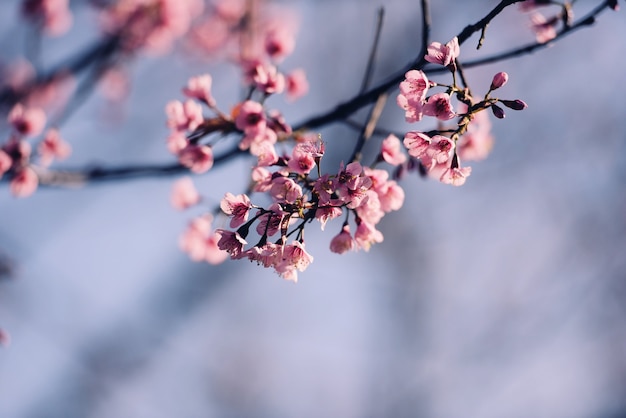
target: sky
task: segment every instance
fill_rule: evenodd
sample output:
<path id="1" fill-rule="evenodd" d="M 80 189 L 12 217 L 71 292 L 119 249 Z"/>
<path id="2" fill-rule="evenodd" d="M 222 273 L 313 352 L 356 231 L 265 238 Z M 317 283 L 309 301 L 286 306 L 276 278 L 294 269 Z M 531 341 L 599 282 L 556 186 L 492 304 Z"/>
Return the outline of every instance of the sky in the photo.
<path id="1" fill-rule="evenodd" d="M 626 152 L 623 58 L 626 48 L 626 19 L 623 11 L 602 14 L 596 24 L 534 54 L 466 72 L 472 85 L 485 89 L 497 71 L 506 71 L 511 78 L 500 94 L 529 103 L 524 112 L 508 112 L 505 121 L 492 118 L 495 147 L 486 161 L 474 163 L 472 175 L 460 189 L 412 176 L 401 182 L 407 196 L 403 209 L 386 216 L 380 228 L 386 239 L 368 252 L 333 255 L 327 247 L 339 224 L 307 232 L 307 247 L 316 259 L 295 285 L 256 265 L 235 260 L 216 267 L 192 262 L 178 248 L 178 236 L 197 211 L 178 213 L 169 206 L 169 195 L 175 177 L 144 178 L 65 189 L 47 188 L 26 199 L 12 199 L 4 182 L 0 187 L 0 251 L 12 260 L 15 273 L 0 281 L 0 326 L 11 333 L 11 346 L 0 349 L 0 417 L 206 417 L 413 416 L 428 417 L 618 417 L 626 414 L 626 262 L 626 167 L 621 158 Z M 131 68 L 133 84 L 127 103 L 115 110 L 94 94 L 63 127 L 64 136 L 73 143 L 74 155 L 62 167 L 173 162 L 165 147 L 165 103 L 178 98 L 189 76 L 209 71 L 213 76 L 216 101 L 228 108 L 242 93 L 234 67 L 178 56 L 139 58 Z M 293 104 L 271 99 L 294 123 L 352 97 L 360 86 L 380 1 L 285 1 L 278 5 L 297 11 L 300 23 L 296 52 L 283 63 L 286 68 L 305 67 L 311 87 L 310 95 Z M 416 1 L 387 1 L 375 83 L 412 60 L 419 47 L 419 17 Z M 463 60 L 533 41 L 525 15 L 512 8 L 489 27 L 483 52 L 471 50 L 472 39 L 460 50 Z M 481 18 L 496 1 L 464 3 L 432 1 L 433 39 L 445 43 L 468 23 Z M 210 203 L 217 203 L 226 191 L 242 193 L 251 161 L 239 160 L 194 179 Z M 44 45 L 44 62 L 49 63 L 93 39 L 93 17 L 75 6 L 76 24 L 69 35 Z M 14 55 L 27 31 L 15 22 L 15 0 L 0 4 L 0 47 Z M 339 124 L 320 131 L 331 152 L 347 157 L 357 133 Z M 412 129 L 391 99 L 378 126 L 400 132 Z M 597 2 L 581 1 L 574 10 L 580 16 Z M 112 122 L 108 117 L 113 109 L 122 116 Z"/>

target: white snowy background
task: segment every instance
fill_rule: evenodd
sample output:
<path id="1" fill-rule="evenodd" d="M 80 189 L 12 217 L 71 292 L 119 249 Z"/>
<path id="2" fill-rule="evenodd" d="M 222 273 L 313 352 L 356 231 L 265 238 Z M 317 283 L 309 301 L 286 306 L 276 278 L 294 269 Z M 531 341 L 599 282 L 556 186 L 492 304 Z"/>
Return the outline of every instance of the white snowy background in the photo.
<path id="1" fill-rule="evenodd" d="M 168 206 L 173 177 L 108 182 L 77 189 L 44 189 L 27 199 L 12 199 L 4 182 L 0 187 L 0 250 L 13 261 L 15 272 L 0 282 L 0 327 L 11 332 L 12 344 L 0 350 L 0 418 L 141 417 L 483 417 L 615 418 L 626 416 L 626 159 L 626 3 L 621 13 L 603 13 L 597 23 L 538 53 L 467 72 L 474 91 L 486 90 L 494 73 L 507 70 L 511 78 L 500 95 L 525 100 L 530 107 L 522 112 L 508 111 L 506 120 L 492 120 L 496 147 L 486 161 L 475 164 L 466 186 L 455 188 L 412 176 L 401 183 L 408 195 L 402 211 L 388 215 L 381 225 L 386 241 L 365 253 L 331 254 L 327 246 L 341 224 L 330 224 L 325 233 L 309 230 L 306 245 L 316 259 L 295 285 L 247 262 L 229 262 L 217 267 L 190 262 L 177 248 L 178 237 L 195 212 L 180 214 Z M 312 93 L 294 105 L 271 99 L 295 123 L 351 97 L 359 88 L 373 35 L 377 8 L 384 3 L 386 13 L 375 82 L 408 63 L 419 50 L 421 28 L 417 0 L 299 1 L 279 3 L 298 12 L 301 22 L 296 53 L 284 62 L 285 69 L 306 68 Z M 140 59 L 132 68 L 133 84 L 123 123 L 112 125 L 102 121 L 104 101 L 95 94 L 72 118 L 61 132 L 73 143 L 74 155 L 64 166 L 172 161 L 165 148 L 164 104 L 179 97 L 188 76 L 211 71 L 217 103 L 226 108 L 238 101 L 240 90 L 235 67 L 221 67 L 176 56 Z M 445 42 L 498 3 L 494 1 L 449 1 L 432 1 L 433 39 Z M 480 56 L 532 41 L 526 17 L 513 7 L 489 27 L 483 53 L 472 51 L 476 36 L 464 45 L 460 58 Z M 202 193 L 216 203 L 226 191 L 242 192 L 249 161 L 239 160 L 197 179 Z M 44 62 L 51 63 L 91 40 L 94 20 L 75 1 L 76 25 L 67 36 L 44 43 Z M 4 60 L 14 56 L 22 47 L 27 32 L 16 18 L 17 0 L 0 2 L 0 49 Z M 357 134 L 336 124 L 321 131 L 330 148 L 346 159 Z M 391 99 L 379 126 L 401 132 L 410 128 Z M 578 16 L 589 10 L 597 1 L 577 1 Z"/>

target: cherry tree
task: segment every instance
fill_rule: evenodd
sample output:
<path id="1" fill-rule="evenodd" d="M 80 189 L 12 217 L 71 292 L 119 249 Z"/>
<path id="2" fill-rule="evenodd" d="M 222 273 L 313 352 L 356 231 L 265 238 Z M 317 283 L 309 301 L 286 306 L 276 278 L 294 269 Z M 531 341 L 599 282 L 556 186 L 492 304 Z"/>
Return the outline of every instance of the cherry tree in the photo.
<path id="1" fill-rule="evenodd" d="M 497 140 L 491 127 L 523 119 L 526 108 L 541 105 L 507 92 L 516 82 L 516 72 L 497 67 L 508 60 L 536 60 L 535 52 L 550 53 L 560 47 L 560 41 L 579 31 L 591 29 L 606 13 L 619 11 L 618 0 L 598 0 L 582 7 L 578 1 L 506 0 L 481 5 L 480 17 L 448 31 L 446 38 L 431 36 L 443 22 L 431 19 L 431 1 L 422 0 L 410 10 L 420 31 L 413 54 L 400 62 L 382 63 L 378 60 L 388 9 L 380 8 L 369 39 L 362 41 L 363 61 L 352 76 L 361 84 L 348 98 L 301 111 L 301 118 L 292 121 L 285 116 L 290 108 L 297 108 L 311 91 L 322 88 L 309 78 L 307 69 L 289 59 L 298 48 L 298 33 L 324 29 L 298 26 L 298 18 L 288 3 L 254 0 L 93 0 L 71 7 L 67 0 L 25 0 L 17 3 L 28 41 L 19 56 L 2 57 L 0 99 L 3 120 L 0 157 L 1 192 L 13 197 L 6 204 L 15 204 L 47 189 L 88 188 L 99 183 L 127 184 L 138 178 L 172 178 L 172 182 L 162 184 L 163 196 L 187 223 L 175 244 L 193 261 L 215 265 L 233 260 L 247 260 L 294 282 L 307 277 L 305 271 L 316 260 L 308 237 L 323 230 L 326 250 L 339 255 L 354 251 L 370 251 L 395 237 L 385 231 L 380 222 L 401 209 L 412 190 L 403 184 L 411 176 L 452 189 L 478 180 L 471 175 L 490 154 Z M 178 94 L 162 104 L 163 113 L 146 116 L 150 123 L 167 127 L 165 136 L 152 139 L 170 155 L 160 162 L 142 161 L 121 165 L 116 161 L 74 162 L 72 152 L 79 140 L 67 132 L 87 99 L 102 102 L 104 124 L 122 118 L 124 105 L 133 90 L 133 69 L 157 57 L 179 57 L 209 69 L 184 79 L 170 81 L 179 86 Z M 492 29 L 506 13 L 516 14 L 521 26 L 527 26 L 528 42 L 510 42 L 506 50 L 484 53 L 492 39 L 503 35 Z M 77 25 L 88 25 L 91 41 L 44 63 L 45 48 L 72 35 Z M 247 169 L 239 171 L 241 187 L 217 194 L 211 183 L 218 169 L 242 162 Z M 380 123 L 383 112 L 396 114 L 406 122 L 399 127 Z M 240 82 L 227 86 L 220 77 L 225 71 L 209 71 L 223 64 Z M 327 128 L 332 125 L 347 126 L 351 134 L 338 139 Z M 489 84 L 475 83 L 468 71 L 482 71 Z M 9 335 L 0 328 L 0 342 L 8 345 Z M 319 60 L 319 66 L 345 65 Z M 382 66 L 392 70 L 376 77 Z M 545 109 L 546 115 L 559 110 Z"/>

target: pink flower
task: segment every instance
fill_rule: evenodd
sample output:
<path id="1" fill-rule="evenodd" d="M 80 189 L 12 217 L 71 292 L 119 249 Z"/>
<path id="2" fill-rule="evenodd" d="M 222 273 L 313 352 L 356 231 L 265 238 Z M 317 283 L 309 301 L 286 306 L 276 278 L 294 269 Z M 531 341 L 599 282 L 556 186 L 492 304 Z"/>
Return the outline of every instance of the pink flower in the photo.
<path id="1" fill-rule="evenodd" d="M 408 151 L 409 155 L 410 155 L 416 158 L 422 158 L 430 145 L 430 137 L 420 132 L 410 131 L 405 134 L 405 137 L 403 142 Z"/>
<path id="2" fill-rule="evenodd" d="M 556 16 L 548 20 L 542 14 L 538 13 L 534 13 L 530 15 L 531 23 L 531 28 L 535 33 L 536 39 L 538 43 L 544 43 L 548 42 L 556 37 L 556 26 L 559 21 L 558 17 Z"/>
<path id="3" fill-rule="evenodd" d="M 383 140 L 381 150 L 382 159 L 393 166 L 397 166 L 404 163 L 407 159 L 406 155 L 402 152 L 400 140 L 395 135 L 391 134 Z"/>
<path id="4" fill-rule="evenodd" d="M 381 209 L 385 212 L 395 211 L 400 209 L 404 203 L 405 195 L 404 190 L 394 181 L 388 181 L 379 187 L 375 189 L 379 200 Z"/>
<path id="5" fill-rule="evenodd" d="M 421 103 L 425 101 L 429 86 L 429 80 L 424 72 L 417 70 L 410 70 L 405 75 L 405 80 L 400 83 L 400 93 L 409 101 Z"/>
<path id="6" fill-rule="evenodd" d="M 256 85 L 255 87 L 266 94 L 279 94 L 283 92 L 285 88 L 285 79 L 283 75 L 277 71 L 276 67 L 272 65 L 257 65 L 252 78 Z"/>
<path id="7" fill-rule="evenodd" d="M 256 230 L 259 235 L 274 236 L 279 230 L 284 217 L 287 213 L 282 210 L 279 204 L 275 203 L 270 207 L 270 211 L 259 217 L 259 221 Z"/>
<path id="8" fill-rule="evenodd" d="M 438 64 L 454 69 L 455 65 L 454 61 L 460 55 L 460 49 L 457 36 L 445 45 L 438 42 L 433 42 L 427 49 L 428 53 L 425 57 L 426 61 L 436 64 Z"/>
<path id="9" fill-rule="evenodd" d="M 471 173 L 471 167 L 459 167 L 455 168 L 449 168 L 441 175 L 440 180 L 442 183 L 449 184 L 456 186 L 460 186 L 464 184 L 467 178 Z"/>
<path id="10" fill-rule="evenodd" d="M 38 151 L 40 155 L 42 165 L 47 166 L 56 158 L 61 160 L 67 158 L 71 152 L 71 146 L 62 139 L 57 129 L 51 128 L 46 133 L 42 142 L 39 144 Z"/>
<path id="11" fill-rule="evenodd" d="M 341 208 L 334 206 L 329 206 L 327 207 L 318 207 L 315 214 L 315 218 L 319 221 L 321 225 L 321 229 L 324 230 L 326 224 L 329 220 L 334 219 L 338 217 L 343 213 Z"/>
<path id="12" fill-rule="evenodd" d="M 242 103 L 237 110 L 237 115 L 235 118 L 235 124 L 237 128 L 245 133 L 246 137 L 254 138 L 262 134 L 265 130 L 267 125 L 263 107 L 260 103 L 249 100 Z"/>
<path id="13" fill-rule="evenodd" d="M 222 229 L 219 229 L 215 231 L 221 235 L 217 244 L 220 249 L 229 253 L 232 259 L 236 259 L 240 258 L 244 256 L 243 251 L 243 247 L 248 243 L 238 234 L 240 233 Z"/>
<path id="14" fill-rule="evenodd" d="M 349 225 L 343 225 L 342 231 L 331 240 L 330 245 L 330 250 L 335 253 L 340 254 L 356 249 L 356 243 L 350 234 L 350 230 Z"/>
<path id="15" fill-rule="evenodd" d="M 188 97 L 197 99 L 205 103 L 210 107 L 214 107 L 216 105 L 215 100 L 212 96 L 211 91 L 212 81 L 212 77 L 208 74 L 204 74 L 204 75 L 193 77 L 188 80 L 188 84 L 183 90 L 183 94 Z"/>
<path id="16" fill-rule="evenodd" d="M 355 240 L 358 246 L 368 252 L 371 246 L 371 245 L 375 243 L 379 243 L 383 241 L 383 236 L 380 231 L 376 230 L 374 226 L 364 221 L 358 222 L 357 230 L 355 233 Z"/>
<path id="17" fill-rule="evenodd" d="M 214 161 L 212 149 L 206 145 L 199 145 L 189 144 L 183 149 L 182 149 L 178 155 L 179 162 L 183 165 L 187 167 L 193 172 L 199 174 L 208 171 L 212 166 Z"/>
<path id="18" fill-rule="evenodd" d="M 305 142 L 297 144 L 293 149 L 291 157 L 288 163 L 288 167 L 292 172 L 300 174 L 307 174 L 315 167 L 317 154 L 311 144 Z"/>
<path id="19" fill-rule="evenodd" d="M 410 123 L 418 122 L 422 119 L 423 115 L 423 102 L 413 101 L 409 100 L 404 94 L 398 94 L 396 101 L 398 106 L 405 110 L 405 120 Z"/>
<path id="20" fill-rule="evenodd" d="M 203 121 L 202 108 L 200 104 L 191 100 L 187 100 L 184 104 L 179 101 L 172 101 L 167 104 L 166 109 L 166 113 L 168 117 L 167 126 L 176 131 L 194 131 Z"/>
<path id="21" fill-rule="evenodd" d="M 422 159 L 422 161 L 426 167 L 447 162 L 451 157 L 452 152 L 455 146 L 454 142 L 450 139 L 443 136 L 436 135 L 431 138 L 431 142 L 429 146 L 426 150 Z"/>
<path id="22" fill-rule="evenodd" d="M 301 186 L 296 183 L 291 179 L 286 177 L 278 177 L 272 180 L 272 186 L 270 191 L 271 196 L 278 202 L 294 203 L 298 200 L 302 198 L 303 194 Z"/>
<path id="23" fill-rule="evenodd" d="M 304 271 L 313 260 L 313 257 L 305 251 L 304 244 L 298 241 L 294 241 L 292 244 L 284 246 L 280 260 L 274 266 L 275 270 L 284 278 L 288 280 L 297 281 L 297 274 L 295 270 Z"/>
<path id="24" fill-rule="evenodd" d="M 212 218 L 209 216 L 204 216 L 192 220 L 185 232 L 181 235 L 179 244 L 183 252 L 187 253 L 193 261 L 206 261 L 211 264 L 218 264 L 222 262 L 228 257 L 228 253 L 219 249 L 217 243 L 220 238 L 220 234 L 216 232 L 211 233 L 211 224 Z"/>
<path id="25" fill-rule="evenodd" d="M 264 192 L 270 190 L 272 183 L 272 173 L 264 167 L 255 167 L 252 171 L 251 178 L 254 183 L 253 191 L 258 192 Z"/>
<path id="26" fill-rule="evenodd" d="M 28 167 L 23 167 L 16 172 L 11 180 L 10 185 L 10 190 L 12 194 L 16 197 L 27 197 L 34 193 L 38 186 L 39 179 L 37 175 L 32 168 Z"/>
<path id="27" fill-rule="evenodd" d="M 267 268 L 272 266 L 276 264 L 280 256 L 282 251 L 281 246 L 273 243 L 266 243 L 260 247 L 255 246 L 246 251 L 245 253 L 247 257 L 250 261 L 255 261 L 259 264 Z"/>
<path id="28" fill-rule="evenodd" d="M 175 155 L 177 155 L 185 148 L 190 144 L 184 133 L 179 131 L 173 131 L 168 137 L 166 141 L 167 147 L 169 152 Z"/>
<path id="29" fill-rule="evenodd" d="M 295 45 L 295 39 L 293 33 L 285 29 L 273 29 L 267 33 L 265 43 L 265 50 L 269 57 L 275 61 L 279 61 L 293 52 Z"/>
<path id="30" fill-rule="evenodd" d="M 228 192 L 219 204 L 224 213 L 232 217 L 230 224 L 230 228 L 236 228 L 243 224 L 248 220 L 249 212 L 252 207 L 250 200 L 247 195 L 241 194 L 236 196 Z"/>
<path id="31" fill-rule="evenodd" d="M 440 120 L 449 120 L 455 117 L 456 115 L 452 107 L 450 100 L 450 96 L 446 93 L 438 93 L 429 97 L 423 108 L 423 113 L 429 116 L 433 116 Z"/>
<path id="32" fill-rule="evenodd" d="M 287 99 L 290 101 L 294 101 L 303 96 L 307 94 L 309 90 L 309 84 L 307 80 L 305 71 L 302 69 L 296 69 L 287 75 L 286 80 Z"/>
<path id="33" fill-rule="evenodd" d="M 192 179 L 189 177 L 184 177 L 174 183 L 171 196 L 171 203 L 174 208 L 178 210 L 183 210 L 200 203 L 201 198 L 193 183 Z"/>
<path id="34" fill-rule="evenodd" d="M 42 132 L 46 122 L 46 115 L 42 109 L 34 107 L 27 108 L 21 104 L 16 104 L 9 113 L 7 120 L 20 135 L 27 136 L 37 136 Z"/>

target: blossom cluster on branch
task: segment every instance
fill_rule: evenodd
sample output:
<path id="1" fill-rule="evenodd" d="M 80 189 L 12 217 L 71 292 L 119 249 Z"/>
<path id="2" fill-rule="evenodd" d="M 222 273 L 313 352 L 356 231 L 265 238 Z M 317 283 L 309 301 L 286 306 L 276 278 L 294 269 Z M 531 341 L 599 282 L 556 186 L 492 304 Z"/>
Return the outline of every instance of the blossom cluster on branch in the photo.
<path id="1" fill-rule="evenodd" d="M 274 269 L 280 276 L 292 281 L 314 260 L 305 247 L 305 228 L 314 223 L 324 229 L 332 218 L 341 220 L 329 241 L 330 251 L 338 253 L 369 248 L 384 239 L 377 225 L 385 215 L 402 207 L 405 194 L 398 181 L 413 171 L 455 186 L 463 185 L 472 172 L 468 162 L 484 159 L 493 145 L 489 112 L 499 119 L 505 118 L 505 109 L 522 110 L 527 106 L 521 99 L 499 97 L 510 76 L 502 71 L 495 74 L 488 89 L 478 94 L 469 85 L 460 60 L 462 45 L 474 32 L 481 32 L 479 48 L 484 41 L 489 23 L 507 7 L 517 3 L 520 11 L 529 13 L 536 43 L 484 59 L 487 63 L 531 52 L 581 27 L 591 24 L 603 9 L 618 10 L 617 0 L 603 0 L 588 16 L 576 21 L 573 0 L 502 0 L 481 21 L 467 27 L 447 43 L 429 41 L 428 0 L 421 0 L 424 37 L 421 52 L 385 83 L 364 90 L 345 103 L 296 125 L 285 119 L 280 110 L 267 108 L 267 98 L 283 94 L 293 103 L 308 92 L 309 84 L 302 68 L 282 69 L 283 60 L 294 51 L 296 26 L 281 8 L 267 8 L 263 0 L 90 0 L 96 11 L 103 40 L 59 66 L 44 72 L 37 63 L 25 63 L 2 69 L 5 76 L 0 88 L 0 107 L 6 108 L 8 132 L 0 147 L 0 179 L 9 183 L 10 192 L 17 197 L 30 196 L 40 184 L 62 184 L 64 171 L 49 168 L 53 162 L 69 157 L 71 146 L 60 134 L 61 124 L 96 85 L 105 85 L 108 100 L 122 100 L 130 82 L 125 69 L 143 54 L 164 54 L 179 44 L 188 53 L 227 59 L 239 66 L 246 91 L 244 99 L 227 108 L 212 95 L 214 79 L 209 73 L 190 78 L 182 90 L 184 100 L 173 100 L 164 107 L 170 132 L 165 143 L 179 165 L 158 167 L 151 172 L 188 172 L 199 176 L 234 155 L 251 155 L 255 162 L 249 173 L 250 190 L 228 192 L 215 209 L 191 220 L 179 243 L 193 260 L 218 263 L 228 259 L 246 259 Z M 354 111 L 371 106 L 370 118 L 363 122 L 351 156 L 329 171 L 321 170 L 329 138 L 323 138 L 316 129 L 333 121 L 346 120 Z M 75 18 L 67 0 L 22 0 L 21 13 L 39 36 L 61 36 L 69 31 Z M 415 129 L 399 135 L 376 126 L 381 107 L 391 89 L 397 90 L 396 103 Z M 188 176 L 176 182 L 171 198 L 175 209 L 186 209 L 204 200 Z M 132 167 L 126 170 L 77 171 L 73 174 L 83 182 L 134 171 Z M 376 157 L 370 162 L 361 161 L 361 149 L 372 136 L 379 140 Z M 449 73 L 450 82 L 433 81 L 430 73 Z M 221 156 L 213 153 L 218 142 L 232 147 Z M 435 123 L 435 129 L 423 129 L 425 119 Z"/>

